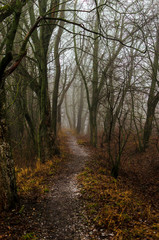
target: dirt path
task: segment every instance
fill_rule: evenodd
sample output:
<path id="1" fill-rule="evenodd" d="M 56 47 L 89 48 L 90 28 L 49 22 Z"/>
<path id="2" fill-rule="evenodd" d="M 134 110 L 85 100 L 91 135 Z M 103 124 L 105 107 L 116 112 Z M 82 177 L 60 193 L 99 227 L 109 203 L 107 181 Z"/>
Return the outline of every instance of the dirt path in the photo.
<path id="1" fill-rule="evenodd" d="M 82 212 L 80 196 L 80 192 L 77 186 L 77 181 L 76 177 L 82 170 L 88 157 L 88 153 L 82 147 L 77 144 L 75 137 L 68 133 L 68 147 L 70 148 L 71 152 L 70 160 L 62 171 L 51 190 L 49 194 L 46 202 L 44 206 L 43 205 L 42 215 L 39 219 L 41 223 L 41 233 L 39 236 L 39 240 L 63 240 L 67 239 L 72 240 L 88 240 L 87 227 L 84 223 L 84 219 L 82 216 Z"/>

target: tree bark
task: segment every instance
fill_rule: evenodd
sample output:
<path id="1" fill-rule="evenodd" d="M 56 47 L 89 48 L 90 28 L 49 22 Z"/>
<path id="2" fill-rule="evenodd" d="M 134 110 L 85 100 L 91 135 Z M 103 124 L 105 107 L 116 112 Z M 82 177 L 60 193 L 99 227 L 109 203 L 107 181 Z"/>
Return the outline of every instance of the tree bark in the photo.
<path id="1" fill-rule="evenodd" d="M 5 92 L 4 87 L 1 87 L 0 90 L 0 210 L 7 209 L 11 207 L 16 203 L 17 197 L 16 182 L 14 168 L 14 162 L 12 156 L 11 147 L 9 139 L 9 130 L 8 126 L 6 122 L 5 98 Z"/>

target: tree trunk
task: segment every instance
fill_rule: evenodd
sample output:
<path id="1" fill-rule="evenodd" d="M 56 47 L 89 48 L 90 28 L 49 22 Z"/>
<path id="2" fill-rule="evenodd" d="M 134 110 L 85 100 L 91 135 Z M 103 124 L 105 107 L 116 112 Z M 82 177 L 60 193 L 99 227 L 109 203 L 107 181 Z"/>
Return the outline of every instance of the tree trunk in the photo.
<path id="1" fill-rule="evenodd" d="M 11 207 L 15 204 L 17 199 L 16 182 L 14 168 L 14 162 L 12 156 L 11 148 L 9 140 L 9 129 L 6 122 L 6 118 L 5 99 L 5 95 L 4 86 L 2 86 L 0 90 L 0 210 L 7 209 Z"/>
<path id="2" fill-rule="evenodd" d="M 63 33 L 64 21 L 60 21 L 60 23 L 58 31 L 55 42 L 54 51 L 55 63 L 56 69 L 56 73 L 54 87 L 52 101 L 52 125 L 53 133 L 56 140 L 57 130 L 57 121 L 58 115 L 57 117 L 58 111 L 58 103 L 59 85 L 61 73 L 60 57 L 59 50 L 59 46 L 62 34 Z M 64 19 L 65 15 L 64 12 L 65 8 L 65 4 L 66 3 L 62 4 L 60 18 Z"/>
<path id="3" fill-rule="evenodd" d="M 90 120 L 89 118 L 90 124 L 90 141 L 92 146 L 96 147 L 97 145 L 97 109 L 95 108 L 93 109 L 91 109 L 90 112 Z"/>
<path id="4" fill-rule="evenodd" d="M 159 26 L 158 26 L 156 34 L 156 42 L 155 49 L 154 58 L 151 68 L 152 66 L 152 78 L 150 90 L 148 98 L 147 109 L 146 121 L 144 126 L 143 143 L 143 150 L 144 150 L 148 147 L 151 134 L 152 130 L 152 125 L 154 117 L 156 106 L 159 100 L 159 93 L 155 94 L 157 79 L 159 63 Z"/>
<path id="5" fill-rule="evenodd" d="M 146 121 L 144 127 L 143 143 L 143 150 L 144 150 L 148 147 L 149 143 L 149 141 L 152 131 L 152 125 L 155 113 L 156 106 L 159 100 L 159 93 L 154 97 L 153 102 L 152 100 L 151 102 L 149 98 L 148 105 L 147 114 Z"/>
<path id="6" fill-rule="evenodd" d="M 73 124 L 71 120 L 71 119 L 68 108 L 67 101 L 67 93 L 65 96 L 65 106 L 66 114 L 68 121 L 70 129 L 73 129 Z"/>
<path id="7" fill-rule="evenodd" d="M 82 118 L 83 109 L 84 101 L 84 92 L 83 85 L 83 81 L 81 81 L 80 97 L 79 109 L 78 111 L 77 124 L 77 128 L 76 126 L 77 133 L 80 133 L 81 132 Z"/>

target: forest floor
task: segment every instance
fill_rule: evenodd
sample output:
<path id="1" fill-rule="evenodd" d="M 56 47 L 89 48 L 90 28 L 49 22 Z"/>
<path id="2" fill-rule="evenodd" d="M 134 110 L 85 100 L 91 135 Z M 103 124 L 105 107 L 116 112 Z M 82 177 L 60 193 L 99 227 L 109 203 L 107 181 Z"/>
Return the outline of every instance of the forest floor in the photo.
<path id="1" fill-rule="evenodd" d="M 147 153 L 141 154 L 129 154 L 130 158 L 127 165 L 124 158 L 119 178 L 120 179 L 116 180 L 110 176 L 110 171 L 105 158 L 106 153 L 101 149 L 96 150 L 89 146 L 87 139 L 83 138 L 77 138 L 67 131 L 62 137 L 61 148 L 61 156 L 57 157 L 43 165 L 37 163 L 35 170 L 27 169 L 16 169 L 17 173 L 17 179 L 18 191 L 20 198 L 20 202 L 16 208 L 9 212 L 3 212 L 0 216 L 0 239 L 5 240 L 46 240 L 65 240 L 63 239 L 73 240 L 124 239 L 143 239 L 147 240 L 159 239 L 159 177 L 158 172 L 159 168 L 157 155 L 152 155 Z M 153 164 L 149 161 L 153 156 Z"/>
<path id="2" fill-rule="evenodd" d="M 86 219 L 82 205 L 83 205 L 80 192 L 80 188 L 77 182 L 77 176 L 84 168 L 85 164 L 88 159 L 88 155 L 87 150 L 77 144 L 76 138 L 68 132 L 64 138 L 67 142 L 65 146 L 62 150 L 64 155 L 54 159 L 52 164 L 49 161 L 49 167 L 40 166 L 36 166 L 36 170 L 33 174 L 31 170 L 22 170 L 17 178 L 20 198 L 20 207 L 9 212 L 4 212 L 0 218 L 0 239 L 8 240 L 19 239 L 56 240 L 62 240 L 66 239 L 71 240 L 85 240 L 89 239 L 89 231 L 88 223 L 86 223 Z M 54 167 L 55 161 L 57 165 L 54 170 Z"/>

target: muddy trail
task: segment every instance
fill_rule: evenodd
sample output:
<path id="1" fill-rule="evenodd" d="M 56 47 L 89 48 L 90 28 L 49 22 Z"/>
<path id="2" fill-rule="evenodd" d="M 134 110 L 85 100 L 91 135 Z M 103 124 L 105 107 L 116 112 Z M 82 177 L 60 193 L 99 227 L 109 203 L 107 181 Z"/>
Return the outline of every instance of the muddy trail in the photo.
<path id="1" fill-rule="evenodd" d="M 41 213 L 38 218 L 38 222 L 40 222 L 41 228 L 38 236 L 37 234 L 39 240 L 50 240 L 55 239 L 62 240 L 66 239 L 73 240 L 83 240 L 88 239 L 88 230 L 85 224 L 84 218 L 82 214 L 82 205 L 80 197 L 80 190 L 77 185 L 77 176 L 83 169 L 88 158 L 88 154 L 85 149 L 78 145 L 75 137 L 67 133 L 68 137 L 68 141 L 67 143 L 71 153 L 70 157 L 70 161 L 65 165 L 60 174 L 55 181 L 51 189 L 43 206 L 41 206 Z"/>

